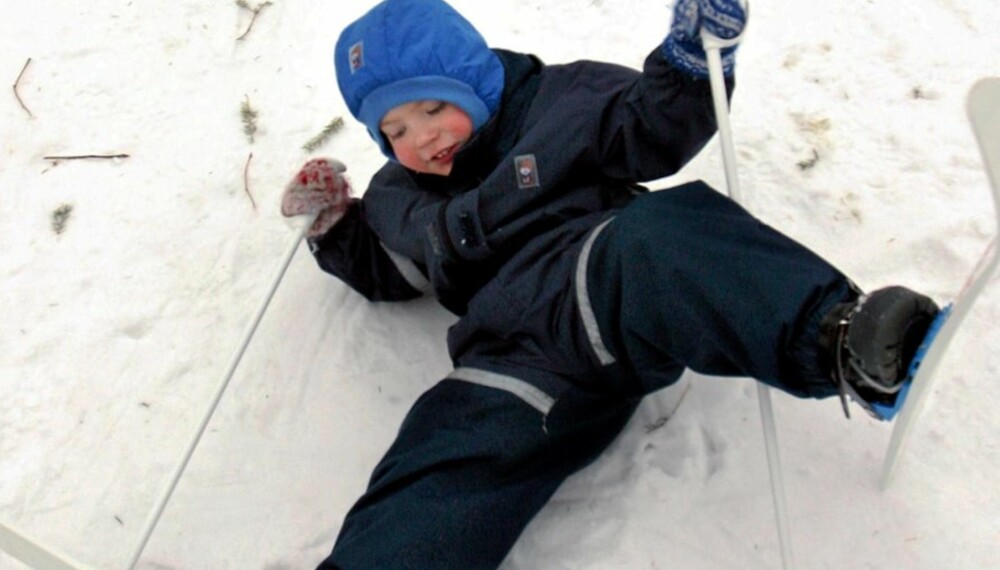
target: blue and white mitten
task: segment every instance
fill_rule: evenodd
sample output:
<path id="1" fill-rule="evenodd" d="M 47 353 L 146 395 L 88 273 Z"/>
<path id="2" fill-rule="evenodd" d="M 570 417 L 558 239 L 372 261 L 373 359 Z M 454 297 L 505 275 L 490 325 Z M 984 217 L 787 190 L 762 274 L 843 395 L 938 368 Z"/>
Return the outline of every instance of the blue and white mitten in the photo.
<path id="1" fill-rule="evenodd" d="M 719 38 L 725 40 L 734 38 L 740 35 L 746 23 L 747 17 L 747 10 L 742 0 L 676 0 L 670 32 L 662 46 L 665 57 L 678 69 L 694 77 L 703 78 L 708 77 L 707 57 L 700 36 L 702 28 Z M 725 76 L 731 75 L 734 67 L 736 46 L 724 48 L 720 51 Z"/>

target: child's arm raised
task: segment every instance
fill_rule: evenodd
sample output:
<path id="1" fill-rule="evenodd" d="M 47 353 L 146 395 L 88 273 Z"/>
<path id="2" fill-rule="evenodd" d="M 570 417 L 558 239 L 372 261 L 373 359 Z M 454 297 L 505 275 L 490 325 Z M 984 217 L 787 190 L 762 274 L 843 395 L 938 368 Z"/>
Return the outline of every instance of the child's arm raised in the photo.
<path id="1" fill-rule="evenodd" d="M 675 5 L 669 34 L 662 44 L 646 58 L 642 75 L 621 96 L 618 103 L 609 109 L 602 124 L 602 134 L 596 139 L 602 142 L 600 162 L 604 165 L 603 172 L 614 178 L 643 181 L 664 177 L 675 173 L 700 151 L 717 129 L 712 103 L 706 56 L 699 34 L 703 28 L 721 39 L 738 39 L 746 24 L 748 12 L 744 0 L 678 0 Z M 734 88 L 735 46 L 722 49 L 722 58 L 728 96 Z"/>

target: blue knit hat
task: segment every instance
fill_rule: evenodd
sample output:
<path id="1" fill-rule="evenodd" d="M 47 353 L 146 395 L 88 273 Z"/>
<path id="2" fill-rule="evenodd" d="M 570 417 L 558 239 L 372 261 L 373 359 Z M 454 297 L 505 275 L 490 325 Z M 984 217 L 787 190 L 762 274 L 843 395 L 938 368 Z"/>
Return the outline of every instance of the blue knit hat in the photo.
<path id="1" fill-rule="evenodd" d="M 420 100 L 440 100 L 456 105 L 468 114 L 476 130 L 498 110 L 504 83 L 504 70 L 498 56 L 490 50 L 483 38 L 467 20 L 442 0 L 384 0 L 342 31 L 334 53 L 338 85 L 352 115 L 366 126 L 369 133 L 387 157 L 395 159 L 392 149 L 380 133 L 379 125 L 386 112 L 399 105 Z"/>

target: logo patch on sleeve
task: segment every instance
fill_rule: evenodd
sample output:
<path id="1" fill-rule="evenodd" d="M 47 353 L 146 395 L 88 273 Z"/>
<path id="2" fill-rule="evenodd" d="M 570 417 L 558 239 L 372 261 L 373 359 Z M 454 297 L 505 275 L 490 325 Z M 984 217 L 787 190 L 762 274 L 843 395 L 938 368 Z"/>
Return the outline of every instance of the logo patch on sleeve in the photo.
<path id="1" fill-rule="evenodd" d="M 515 156 L 514 161 L 518 187 L 522 189 L 535 188 L 540 185 L 536 160 L 533 154 Z"/>
<path id="2" fill-rule="evenodd" d="M 349 53 L 349 64 L 351 73 L 354 73 L 364 66 L 364 53 L 363 42 L 359 42 L 350 47 Z"/>

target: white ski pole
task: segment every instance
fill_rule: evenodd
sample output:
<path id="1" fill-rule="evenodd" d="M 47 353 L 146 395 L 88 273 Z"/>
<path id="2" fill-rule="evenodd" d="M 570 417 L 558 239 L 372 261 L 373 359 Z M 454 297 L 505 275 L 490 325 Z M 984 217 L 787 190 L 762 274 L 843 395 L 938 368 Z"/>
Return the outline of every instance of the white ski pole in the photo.
<path id="1" fill-rule="evenodd" d="M 722 40 L 702 28 L 701 33 L 702 43 L 707 55 L 709 74 L 715 113 L 717 120 L 729 196 L 737 202 L 743 201 L 736 168 L 736 159 L 729 119 L 729 110 L 721 59 L 721 49 L 736 45 L 743 34 L 729 40 Z M 769 388 L 762 383 L 757 382 L 758 396 L 771 481 L 773 499 L 777 523 L 782 560 L 784 570 L 790 570 L 794 568 L 785 501 L 784 489 L 774 417 Z"/>
<path id="2" fill-rule="evenodd" d="M 914 419 L 920 414 L 929 392 L 929 384 L 949 344 L 977 298 L 1000 266 L 1000 254 L 996 235 L 952 305 L 951 312 L 927 351 L 913 380 L 906 400 L 894 427 L 881 474 L 880 486 L 883 491 L 891 485 L 899 458 L 912 427 Z M 970 91 L 967 100 L 967 112 L 977 140 L 991 187 L 997 228 L 1000 232 L 1000 112 L 1000 78 L 986 78 L 977 82 Z"/>
<path id="3" fill-rule="evenodd" d="M 153 533 L 158 522 L 180 480 L 224 394 L 250 342 L 306 232 L 316 218 L 312 214 L 305 222 L 291 241 L 266 294 L 249 324 L 240 344 L 232 357 L 229 365 L 218 386 L 210 404 L 203 416 L 193 437 L 187 447 L 181 461 L 176 467 L 167 486 L 149 518 L 140 541 L 130 559 L 126 569 L 133 570 Z"/>

